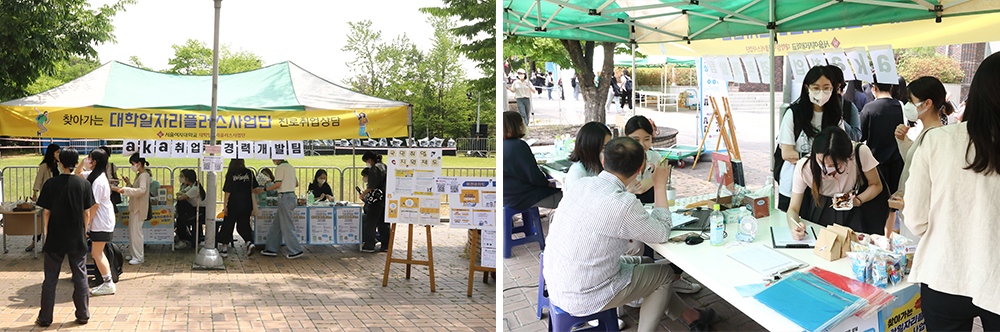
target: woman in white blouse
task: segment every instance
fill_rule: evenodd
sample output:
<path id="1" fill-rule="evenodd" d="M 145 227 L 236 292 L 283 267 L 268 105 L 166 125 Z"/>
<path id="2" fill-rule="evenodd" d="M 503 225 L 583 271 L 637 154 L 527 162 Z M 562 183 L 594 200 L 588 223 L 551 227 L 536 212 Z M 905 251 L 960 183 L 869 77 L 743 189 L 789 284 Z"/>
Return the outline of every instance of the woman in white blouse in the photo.
<path id="1" fill-rule="evenodd" d="M 602 152 L 605 146 L 612 138 L 611 131 L 603 124 L 599 122 L 588 122 L 578 131 L 575 144 L 574 149 L 568 160 L 573 162 L 567 173 L 563 189 L 564 191 L 568 191 L 575 180 L 585 177 L 596 176 L 603 170 Z"/>
<path id="2" fill-rule="evenodd" d="M 642 145 L 645 150 L 646 156 L 646 164 L 641 170 L 639 175 L 632 184 L 627 184 L 627 189 L 638 196 L 640 200 L 643 204 L 653 203 L 654 200 L 652 174 L 656 169 L 656 164 L 661 161 L 661 156 L 655 151 L 651 150 L 652 142 L 655 129 L 647 118 L 638 114 L 629 119 L 626 123 L 624 130 L 625 135 L 634 139 Z"/>
<path id="3" fill-rule="evenodd" d="M 921 237 L 908 281 L 921 284 L 922 311 L 928 331 L 971 331 L 974 317 L 980 317 L 983 331 L 1000 331 L 1000 288 L 997 284 L 1000 268 L 1000 222 L 996 221 L 1000 213 L 1000 128 L 1000 54 L 993 54 L 981 63 L 971 84 L 962 123 L 928 130 L 921 141 L 915 144 L 904 195 L 904 223 L 914 234 Z"/>

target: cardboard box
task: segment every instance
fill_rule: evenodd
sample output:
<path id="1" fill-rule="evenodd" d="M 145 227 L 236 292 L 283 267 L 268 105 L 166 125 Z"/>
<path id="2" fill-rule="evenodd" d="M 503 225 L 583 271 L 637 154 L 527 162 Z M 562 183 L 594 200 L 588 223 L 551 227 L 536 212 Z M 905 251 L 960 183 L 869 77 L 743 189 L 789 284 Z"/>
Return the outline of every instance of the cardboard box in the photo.
<path id="1" fill-rule="evenodd" d="M 821 229 L 815 245 L 814 252 L 817 256 L 829 261 L 834 261 L 843 257 L 843 253 L 841 247 L 838 234 L 826 228 Z"/>
<path id="2" fill-rule="evenodd" d="M 834 224 L 827 227 L 829 230 L 838 235 L 837 239 L 840 244 L 841 252 L 842 250 L 841 256 L 846 258 L 846 253 L 852 251 L 851 246 L 851 242 L 856 241 L 857 237 L 856 233 L 851 229 L 847 227 L 840 225 Z"/>
<path id="3" fill-rule="evenodd" d="M 769 216 L 770 204 L 770 197 L 766 196 L 758 197 L 751 195 L 747 195 L 743 197 L 743 201 L 744 205 L 751 206 L 752 211 L 754 218 L 763 218 Z"/>

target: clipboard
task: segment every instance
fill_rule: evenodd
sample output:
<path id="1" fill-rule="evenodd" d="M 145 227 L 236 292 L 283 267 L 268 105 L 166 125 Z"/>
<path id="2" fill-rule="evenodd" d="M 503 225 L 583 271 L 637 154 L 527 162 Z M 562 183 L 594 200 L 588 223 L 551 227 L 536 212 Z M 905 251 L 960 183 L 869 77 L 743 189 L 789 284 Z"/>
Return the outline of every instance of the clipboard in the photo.
<path id="1" fill-rule="evenodd" d="M 814 248 L 817 240 L 817 237 L 815 231 L 812 227 L 806 227 L 807 231 L 806 240 L 796 240 L 792 239 L 789 227 L 772 226 L 771 231 L 772 247 L 778 249 L 809 249 Z"/>
<path id="2" fill-rule="evenodd" d="M 729 257 L 766 277 L 770 277 L 808 266 L 808 264 L 802 261 L 765 246 L 761 245 L 742 251 L 728 254 Z"/>

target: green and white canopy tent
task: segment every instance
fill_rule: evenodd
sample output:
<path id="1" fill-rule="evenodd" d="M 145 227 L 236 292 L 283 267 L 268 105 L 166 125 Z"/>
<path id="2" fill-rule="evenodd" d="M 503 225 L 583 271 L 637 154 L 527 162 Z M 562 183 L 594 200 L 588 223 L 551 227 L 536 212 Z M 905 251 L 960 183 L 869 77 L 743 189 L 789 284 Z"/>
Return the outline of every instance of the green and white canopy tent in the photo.
<path id="1" fill-rule="evenodd" d="M 934 0 L 688 0 L 684 1 L 652 0 L 504 0 L 503 5 L 503 31 L 505 35 L 589 41 L 626 43 L 639 47 L 644 54 L 667 54 L 673 56 L 729 55 L 752 53 L 769 53 L 773 64 L 776 52 L 783 54 L 791 50 L 832 48 L 890 44 L 894 47 L 913 47 L 993 41 L 1000 38 L 1000 1 Z M 770 89 L 771 137 L 774 137 L 775 98 L 773 78 Z M 804 45 L 787 44 L 779 50 L 774 46 L 778 38 L 790 39 L 805 38 Z M 842 46 L 836 35 L 851 35 L 850 41 Z"/>

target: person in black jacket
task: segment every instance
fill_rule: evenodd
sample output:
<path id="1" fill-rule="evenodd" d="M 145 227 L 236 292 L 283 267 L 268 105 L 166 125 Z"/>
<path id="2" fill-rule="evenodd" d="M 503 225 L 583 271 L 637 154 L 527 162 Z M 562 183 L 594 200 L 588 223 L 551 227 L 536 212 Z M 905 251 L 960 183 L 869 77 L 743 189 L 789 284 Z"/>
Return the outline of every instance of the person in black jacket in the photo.
<path id="1" fill-rule="evenodd" d="M 875 83 L 872 87 L 872 91 L 876 99 L 866 105 L 860 114 L 860 118 L 862 135 L 861 140 L 870 148 L 875 159 L 879 162 L 879 166 L 890 194 L 896 192 L 903 167 L 903 159 L 899 151 L 894 135 L 897 126 L 903 123 L 902 103 L 894 98 L 894 92 L 901 87 L 897 85 Z"/>
<path id="2" fill-rule="evenodd" d="M 251 216 L 256 215 L 258 205 L 253 190 L 259 186 L 253 171 L 245 167 L 245 160 L 233 158 L 230 162 L 225 178 L 223 187 L 224 195 L 224 217 L 222 227 L 217 239 L 219 245 L 219 252 L 222 257 L 228 257 L 228 247 L 234 240 L 233 233 L 234 227 L 246 244 L 247 248 L 247 255 L 251 256 L 255 250 L 254 235 L 250 222 Z"/>
<path id="3" fill-rule="evenodd" d="M 312 192 L 316 201 L 334 201 L 335 199 L 333 196 L 331 187 L 327 181 L 328 176 L 326 170 L 320 169 L 315 172 L 314 179 L 309 185 L 308 190 Z"/>
<path id="4" fill-rule="evenodd" d="M 522 139 L 525 134 L 525 126 L 520 116 L 517 112 L 508 111 L 503 113 L 504 131 L 503 147 L 504 151 L 503 173 L 504 179 L 504 192 L 503 203 L 504 207 L 520 210 L 525 210 L 534 206 L 549 208 L 553 209 L 557 207 L 562 197 L 562 192 L 547 180 L 546 175 L 538 168 L 536 160 L 530 150 L 529 146 Z"/>
<path id="5" fill-rule="evenodd" d="M 367 188 L 362 194 L 362 198 L 371 195 L 375 195 L 382 198 L 370 203 L 367 218 L 369 222 L 362 233 L 363 241 L 361 252 L 375 252 L 375 237 L 374 233 L 376 228 L 378 229 L 380 246 L 378 252 L 386 252 L 389 245 L 389 227 L 385 220 L 385 205 L 384 194 L 386 187 L 386 166 L 382 161 L 382 156 L 368 150 L 363 156 L 362 159 L 370 169 L 370 173 L 368 177 Z"/>

